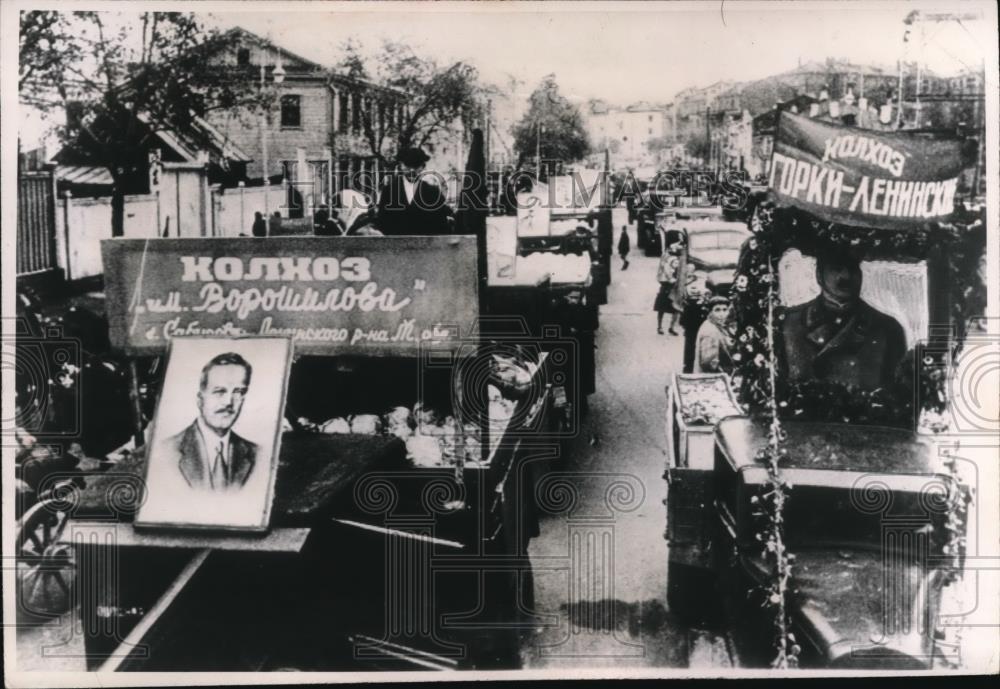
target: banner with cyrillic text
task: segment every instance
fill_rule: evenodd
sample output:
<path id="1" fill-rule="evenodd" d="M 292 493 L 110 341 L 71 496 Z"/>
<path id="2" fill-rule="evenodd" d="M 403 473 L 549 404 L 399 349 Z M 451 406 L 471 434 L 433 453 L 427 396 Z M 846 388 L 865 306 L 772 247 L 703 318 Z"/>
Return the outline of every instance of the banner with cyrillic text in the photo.
<path id="1" fill-rule="evenodd" d="M 110 335 L 113 347 L 130 355 L 153 355 L 163 353 L 170 338 L 177 336 L 292 335 L 298 354 L 417 356 L 422 345 L 433 345 L 435 350 L 456 350 L 475 326 L 478 315 L 476 239 L 470 236 L 338 237 L 111 239 L 101 242 Z"/>
<path id="2" fill-rule="evenodd" d="M 828 221 L 849 225 L 887 229 L 906 229 L 927 221 L 942 221 L 953 213 L 958 179 L 963 170 L 974 164 L 975 146 L 956 139 L 929 138 L 919 134 L 865 130 L 810 119 L 782 111 L 772 158 L 769 186 L 779 205 L 797 207 Z"/>

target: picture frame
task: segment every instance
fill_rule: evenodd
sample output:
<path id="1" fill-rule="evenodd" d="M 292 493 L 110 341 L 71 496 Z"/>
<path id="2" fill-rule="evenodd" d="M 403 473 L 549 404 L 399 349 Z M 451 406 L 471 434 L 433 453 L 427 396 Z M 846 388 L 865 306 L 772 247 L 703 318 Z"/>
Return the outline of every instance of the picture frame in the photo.
<path id="1" fill-rule="evenodd" d="M 282 420 L 294 347 L 292 338 L 278 336 L 214 337 L 173 337 L 169 345 L 163 383 L 155 411 L 143 473 L 144 494 L 133 525 L 138 529 L 157 529 L 265 533 L 269 528 L 279 460 Z"/>

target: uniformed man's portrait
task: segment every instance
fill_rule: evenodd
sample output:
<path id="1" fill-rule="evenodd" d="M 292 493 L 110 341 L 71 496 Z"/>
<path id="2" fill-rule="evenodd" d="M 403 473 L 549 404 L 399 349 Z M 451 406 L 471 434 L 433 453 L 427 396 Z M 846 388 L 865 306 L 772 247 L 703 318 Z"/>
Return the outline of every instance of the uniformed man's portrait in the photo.
<path id="1" fill-rule="evenodd" d="M 899 368 L 907 351 L 907 337 L 903 327 L 897 319 L 873 306 L 861 296 L 864 279 L 860 261 L 849 252 L 834 248 L 819 253 L 815 261 L 815 279 L 819 294 L 811 300 L 782 309 L 780 331 L 781 347 L 779 353 L 783 374 L 789 382 L 816 380 L 838 383 L 850 387 L 871 389 L 889 386 L 900 373 Z"/>
<path id="2" fill-rule="evenodd" d="M 264 528 L 272 497 L 283 396 L 291 345 L 285 338 L 178 338 L 173 341 L 149 448 L 146 499 L 138 514 L 137 524 L 253 529 Z"/>

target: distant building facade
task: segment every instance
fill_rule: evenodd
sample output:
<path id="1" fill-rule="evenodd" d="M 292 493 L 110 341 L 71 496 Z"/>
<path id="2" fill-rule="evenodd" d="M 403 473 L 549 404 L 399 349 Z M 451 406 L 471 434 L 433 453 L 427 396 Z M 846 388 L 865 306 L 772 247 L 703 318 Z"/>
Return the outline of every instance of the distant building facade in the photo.
<path id="1" fill-rule="evenodd" d="M 624 108 L 611 107 L 600 101 L 592 101 L 584 109 L 587 130 L 593 148 L 597 150 L 608 149 L 615 160 L 626 161 L 637 165 L 643 160 L 655 157 L 655 153 L 649 145 L 655 141 L 661 141 L 670 134 L 670 129 L 665 109 L 661 106 L 647 103 L 637 103 Z"/>

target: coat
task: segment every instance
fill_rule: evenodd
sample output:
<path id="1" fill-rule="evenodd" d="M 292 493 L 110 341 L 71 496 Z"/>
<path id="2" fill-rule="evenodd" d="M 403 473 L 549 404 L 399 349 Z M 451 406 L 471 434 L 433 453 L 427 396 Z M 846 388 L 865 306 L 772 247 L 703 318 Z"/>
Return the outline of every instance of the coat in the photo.
<path id="1" fill-rule="evenodd" d="M 733 338 L 730 333 L 709 318 L 698 328 L 693 372 L 698 373 L 713 373 L 720 372 L 731 373 L 733 369 L 732 352 Z"/>
<path id="2" fill-rule="evenodd" d="M 241 488 L 245 485 L 255 466 L 258 448 L 256 444 L 230 432 L 230 472 L 226 486 L 212 486 L 210 480 L 211 458 L 206 456 L 206 449 L 196 422 L 193 422 L 181 432 L 169 438 L 165 444 L 164 452 L 172 455 L 185 482 L 192 488 L 205 488 L 217 490 Z"/>
<path id="3" fill-rule="evenodd" d="M 384 235 L 445 235 L 451 233 L 448 219 L 453 215 L 453 210 L 448 206 L 443 192 L 438 186 L 422 179 L 416 182 L 413 192 L 413 200 L 409 201 L 406 196 L 402 175 L 397 174 L 389 177 L 381 189 L 377 205 L 376 226 Z"/>
<path id="4" fill-rule="evenodd" d="M 630 251 L 630 239 L 627 232 L 623 231 L 620 236 L 618 244 L 618 252 L 622 257 L 627 256 Z"/>
<path id="5" fill-rule="evenodd" d="M 782 372 L 790 383 L 813 379 L 824 380 L 867 389 L 887 386 L 894 380 L 897 368 L 906 354 L 906 340 L 903 328 L 894 318 L 880 312 L 862 300 L 852 313 L 842 317 L 824 307 L 821 296 L 811 301 L 785 310 L 780 330 L 782 345 L 778 348 Z"/>

